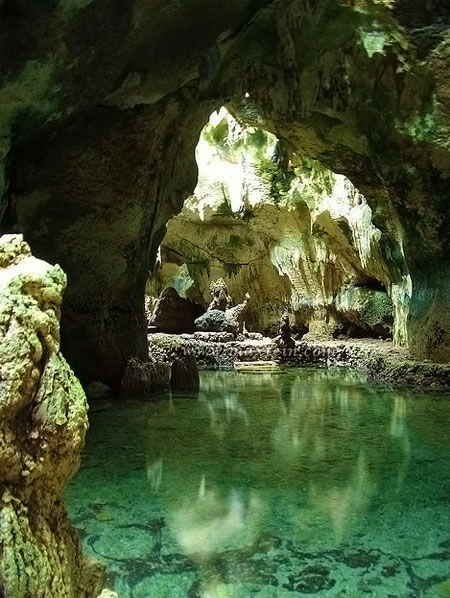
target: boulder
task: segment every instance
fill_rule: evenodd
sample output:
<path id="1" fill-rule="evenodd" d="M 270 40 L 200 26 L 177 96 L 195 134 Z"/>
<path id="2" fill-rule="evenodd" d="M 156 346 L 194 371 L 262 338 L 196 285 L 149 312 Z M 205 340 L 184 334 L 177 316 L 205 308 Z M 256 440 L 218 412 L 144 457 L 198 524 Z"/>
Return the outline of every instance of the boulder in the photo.
<path id="1" fill-rule="evenodd" d="M 149 360 L 159 367 L 167 369 L 167 381 L 166 386 L 174 390 L 185 390 L 190 391 L 199 389 L 199 375 L 196 360 L 189 342 L 179 336 L 161 333 L 149 334 Z"/>
<path id="2" fill-rule="evenodd" d="M 228 311 L 224 311 L 217 309 L 210 309 L 201 316 L 195 320 L 195 326 L 198 331 L 209 332 L 223 332 L 235 334 L 237 333 L 238 323 L 236 319 L 228 314 Z"/>
<path id="3" fill-rule="evenodd" d="M 173 361 L 171 369 L 170 386 L 172 390 L 198 390 L 199 386 L 199 374 L 195 357 L 192 353 L 187 353 L 179 357 Z"/>
<path id="4" fill-rule="evenodd" d="M 76 531 L 69 522 L 63 502 L 63 490 L 78 468 L 88 425 L 86 397 L 81 386 L 60 351 L 59 323 L 62 294 L 66 285 L 66 277 L 59 265 L 53 266 L 33 257 L 29 248 L 20 235 L 6 235 L 0 238 L 0 551 L 0 595 L 17 598 L 43 598 L 49 596 L 65 596 L 69 598 L 90 598 L 98 595 L 103 587 L 104 569 L 100 564 L 84 557 Z"/>
<path id="5" fill-rule="evenodd" d="M 152 358 L 145 360 L 141 360 L 137 358 L 130 358 L 125 369 L 120 388 L 121 395 L 135 395 L 146 394 L 156 390 L 168 389 L 170 384 L 170 374 L 171 370 L 170 365 L 163 361 Z"/>
<path id="6" fill-rule="evenodd" d="M 242 303 L 228 309 L 224 311 L 220 309 L 209 309 L 201 316 L 195 320 L 195 326 L 198 331 L 209 332 L 218 332 L 231 333 L 235 335 L 243 331 L 245 315 L 247 311 L 250 296 L 247 292 L 245 299 Z"/>

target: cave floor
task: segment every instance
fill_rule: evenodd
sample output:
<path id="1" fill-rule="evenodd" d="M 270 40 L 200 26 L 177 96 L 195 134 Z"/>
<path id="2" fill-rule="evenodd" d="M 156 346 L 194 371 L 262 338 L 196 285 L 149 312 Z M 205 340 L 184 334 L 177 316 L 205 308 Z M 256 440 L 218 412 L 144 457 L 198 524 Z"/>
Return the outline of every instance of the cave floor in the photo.
<path id="1" fill-rule="evenodd" d="M 202 371 L 199 394 L 167 394 L 148 400 L 129 397 L 117 402 L 93 401 L 90 416 L 91 425 L 80 471 L 66 493 L 70 517 L 81 535 L 85 552 L 107 564 L 110 584 L 122 598 L 165 597 L 212 598 L 283 597 L 300 596 L 408 598 L 448 596 L 450 565 L 450 439 L 448 432 L 450 393 L 401 390 L 369 383 L 362 374 L 344 369 L 293 368 L 274 373 L 261 374 Z"/>

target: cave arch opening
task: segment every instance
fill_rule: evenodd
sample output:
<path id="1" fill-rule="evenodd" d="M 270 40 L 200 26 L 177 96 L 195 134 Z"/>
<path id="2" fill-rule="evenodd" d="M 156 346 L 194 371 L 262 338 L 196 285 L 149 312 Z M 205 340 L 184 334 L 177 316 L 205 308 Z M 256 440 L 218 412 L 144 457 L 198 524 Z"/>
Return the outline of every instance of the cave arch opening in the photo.
<path id="1" fill-rule="evenodd" d="M 147 311 L 153 330 L 182 331 L 181 323 L 174 313 L 170 316 L 157 301 L 158 295 L 169 287 L 174 288 L 182 298 L 199 305 L 199 314 L 210 302 L 210 282 L 222 277 L 236 303 L 249 291 L 251 298 L 246 318 L 247 330 L 270 335 L 276 335 L 281 314 L 288 311 L 297 334 L 313 339 L 356 337 L 390 338 L 404 322 L 395 321 L 395 310 L 390 297 L 392 286 L 390 268 L 381 241 L 384 233 L 374 225 L 372 211 L 365 198 L 344 175 L 336 174 L 317 161 L 294 149 L 285 139 L 279 139 L 262 126 L 250 125 L 223 106 L 212 113 L 202 130 L 196 149 L 198 180 L 194 193 L 187 198 L 180 213 L 170 220 L 159 250 L 159 257 L 146 285 Z"/>

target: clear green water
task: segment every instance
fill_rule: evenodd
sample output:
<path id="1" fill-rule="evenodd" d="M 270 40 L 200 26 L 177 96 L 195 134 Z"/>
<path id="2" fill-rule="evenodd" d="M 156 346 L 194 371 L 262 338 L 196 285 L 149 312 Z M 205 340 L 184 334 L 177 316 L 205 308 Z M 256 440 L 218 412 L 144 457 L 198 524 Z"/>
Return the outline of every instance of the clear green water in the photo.
<path id="1" fill-rule="evenodd" d="M 155 402 L 127 400 L 90 414 L 91 425 L 81 470 L 67 491 L 68 513 L 79 530 L 86 552 L 106 563 L 110 573 L 110 583 L 122 598 L 201 598 L 291 597 L 295 596 L 409 598 L 450 596 L 445 580 L 450 579 L 450 395 L 391 390 L 369 384 L 352 372 L 297 369 L 278 374 L 203 372 L 198 397 L 166 396 Z"/>

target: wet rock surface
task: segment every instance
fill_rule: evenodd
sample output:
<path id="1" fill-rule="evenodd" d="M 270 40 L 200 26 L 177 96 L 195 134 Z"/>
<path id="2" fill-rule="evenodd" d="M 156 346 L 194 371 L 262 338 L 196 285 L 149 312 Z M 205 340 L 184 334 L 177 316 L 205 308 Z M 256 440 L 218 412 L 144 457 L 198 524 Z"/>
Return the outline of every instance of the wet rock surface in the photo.
<path id="1" fill-rule="evenodd" d="M 188 391 L 198 389 L 199 385 L 199 377 L 197 364 L 194 352 L 189 344 L 185 344 L 181 339 L 181 335 L 172 335 L 160 333 L 149 334 L 149 360 L 152 368 L 162 367 L 165 370 L 163 376 L 159 379 L 156 377 L 152 386 L 148 386 L 147 390 L 166 388 L 179 389 Z M 147 391 L 144 387 L 142 391 Z"/>

